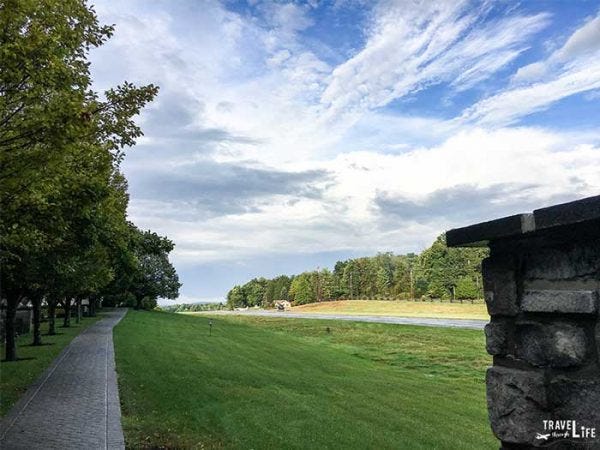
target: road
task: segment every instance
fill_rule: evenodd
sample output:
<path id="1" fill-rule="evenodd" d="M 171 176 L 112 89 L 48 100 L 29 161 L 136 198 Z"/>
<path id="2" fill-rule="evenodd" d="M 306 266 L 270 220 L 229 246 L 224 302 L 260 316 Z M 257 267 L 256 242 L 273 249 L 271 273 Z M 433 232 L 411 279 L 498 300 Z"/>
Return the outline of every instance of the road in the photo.
<path id="1" fill-rule="evenodd" d="M 212 311 L 204 314 L 235 315 L 242 315 L 268 317 L 274 317 L 310 319 L 341 320 L 363 322 L 381 323 L 411 325 L 441 327 L 473 329 L 482 330 L 488 321 L 484 320 L 464 319 L 430 318 L 403 317 L 391 316 L 359 315 L 328 314 L 284 312 L 276 311 L 254 310 L 250 310 L 243 311 Z"/>

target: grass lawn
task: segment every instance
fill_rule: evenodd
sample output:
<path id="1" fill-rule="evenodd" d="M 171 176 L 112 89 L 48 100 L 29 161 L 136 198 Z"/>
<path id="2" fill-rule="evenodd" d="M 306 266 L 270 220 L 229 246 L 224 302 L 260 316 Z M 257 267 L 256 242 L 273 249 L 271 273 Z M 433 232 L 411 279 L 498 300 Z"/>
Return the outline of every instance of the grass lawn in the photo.
<path id="1" fill-rule="evenodd" d="M 101 315 L 91 318 L 84 317 L 80 324 L 75 324 L 75 320 L 71 319 L 71 328 L 61 328 L 62 320 L 57 321 L 57 335 L 49 336 L 44 334 L 47 330 L 47 324 L 42 324 L 42 336 L 43 346 L 31 347 L 32 335 L 28 334 L 21 335 L 17 340 L 17 354 L 20 360 L 13 362 L 0 362 L 0 416 L 4 416 L 19 398 L 27 389 L 43 372 L 58 355 L 64 347 L 70 343 L 72 339 L 87 327 L 103 317 Z M 2 360 L 4 360 L 5 352 L 3 347 L 1 353 Z"/>
<path id="2" fill-rule="evenodd" d="M 412 317 L 469 319 L 477 319 L 490 320 L 484 303 L 448 303 L 426 302 L 398 301 L 358 300 L 344 300 L 309 304 L 293 307 L 291 312 L 334 314 L 367 315 L 378 315 Z"/>
<path id="3" fill-rule="evenodd" d="M 114 336 L 126 441 L 129 448 L 207 448 L 276 449 L 307 448 L 366 449 L 482 449 L 499 447 L 489 429 L 485 401 L 484 372 L 490 360 L 485 353 L 482 331 L 331 321 L 230 316 L 213 317 L 212 337 L 208 335 L 208 317 L 152 312 L 130 311 L 115 329 Z"/>

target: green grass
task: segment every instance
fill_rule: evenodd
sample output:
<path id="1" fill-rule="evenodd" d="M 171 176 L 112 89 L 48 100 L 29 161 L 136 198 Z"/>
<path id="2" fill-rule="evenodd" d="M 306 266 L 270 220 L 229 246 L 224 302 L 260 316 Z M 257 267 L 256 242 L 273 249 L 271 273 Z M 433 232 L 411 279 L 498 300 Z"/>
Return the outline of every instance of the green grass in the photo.
<path id="1" fill-rule="evenodd" d="M 72 339 L 91 324 L 103 317 L 99 316 L 91 318 L 83 318 L 79 325 L 72 319 L 71 327 L 65 328 L 59 326 L 62 322 L 57 321 L 57 335 L 52 336 L 42 335 L 43 346 L 31 346 L 32 336 L 28 334 L 21 335 L 17 340 L 17 354 L 20 360 L 12 362 L 0 361 L 0 416 L 4 416 L 16 402 L 25 392 L 30 384 L 36 380 Z M 42 324 L 42 333 L 47 332 L 47 324 Z M 5 353 L 3 347 L 1 357 L 4 361 Z"/>
<path id="2" fill-rule="evenodd" d="M 164 313 L 131 311 L 116 327 L 114 334 L 125 433 L 128 447 L 278 449 L 307 448 L 366 449 L 475 449 L 498 448 L 489 429 L 485 403 L 484 370 L 491 360 L 485 355 L 483 337 L 480 331 L 297 319 L 293 320 L 233 316 L 213 318 L 213 335 L 208 337 L 208 318 Z"/>

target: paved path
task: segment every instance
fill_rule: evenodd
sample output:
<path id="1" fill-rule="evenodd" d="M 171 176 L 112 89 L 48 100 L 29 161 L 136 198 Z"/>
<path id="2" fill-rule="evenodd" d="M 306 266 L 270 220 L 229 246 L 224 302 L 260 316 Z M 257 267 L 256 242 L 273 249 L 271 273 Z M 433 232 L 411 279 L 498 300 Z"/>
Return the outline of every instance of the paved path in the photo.
<path id="1" fill-rule="evenodd" d="M 68 345 L 41 377 L 34 383 L 0 423 L 0 446 L 1 450 L 24 449 L 62 449 L 124 449 L 124 439 L 120 421 L 120 406 L 116 378 L 112 329 L 126 313 L 126 309 L 110 311 L 108 316 L 86 329 Z"/>
<path id="2" fill-rule="evenodd" d="M 302 313 L 282 312 L 258 310 L 247 310 L 245 311 L 216 311 L 206 312 L 206 314 L 244 315 L 274 317 L 317 319 L 342 320 L 364 322 L 400 324 L 441 327 L 445 327 L 475 329 L 482 330 L 488 321 L 484 320 L 466 319 L 419 318 L 408 317 L 386 316 L 352 315 L 308 313 Z"/>

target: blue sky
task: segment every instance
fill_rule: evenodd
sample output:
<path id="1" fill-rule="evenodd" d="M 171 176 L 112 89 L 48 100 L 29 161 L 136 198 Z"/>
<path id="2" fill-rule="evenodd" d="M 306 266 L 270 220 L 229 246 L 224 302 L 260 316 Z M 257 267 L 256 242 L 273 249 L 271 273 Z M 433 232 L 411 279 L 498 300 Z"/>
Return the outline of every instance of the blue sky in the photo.
<path id="1" fill-rule="evenodd" d="M 600 193 L 600 3 L 596 1 L 378 1 L 344 0 L 293 2 L 185 0 L 177 1 L 104 1 L 94 4 L 102 22 L 116 24 L 115 37 L 90 55 L 97 90 L 102 90 L 126 80 L 140 84 L 155 83 L 161 87 L 157 100 L 138 117 L 145 134 L 129 152 L 122 167 L 130 182 L 130 217 L 136 224 L 169 236 L 177 243 L 172 258 L 183 281 L 181 301 L 221 300 L 231 286 L 257 276 L 271 276 L 333 266 L 336 260 L 386 251 L 401 253 L 422 250 L 446 229 Z"/>

